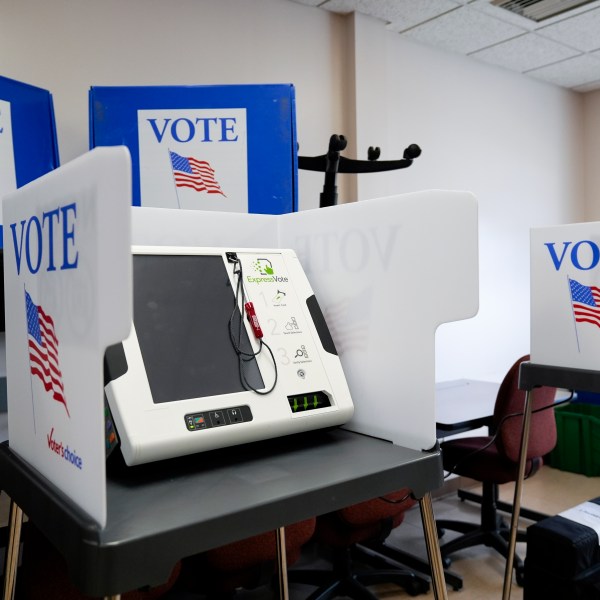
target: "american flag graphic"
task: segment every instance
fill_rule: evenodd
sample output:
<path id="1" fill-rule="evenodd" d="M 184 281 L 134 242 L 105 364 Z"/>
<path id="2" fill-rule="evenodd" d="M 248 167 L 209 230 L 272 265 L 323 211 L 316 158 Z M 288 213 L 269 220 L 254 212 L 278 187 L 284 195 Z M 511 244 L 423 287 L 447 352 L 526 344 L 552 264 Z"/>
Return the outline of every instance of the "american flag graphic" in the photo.
<path id="1" fill-rule="evenodd" d="M 225 195 L 215 178 L 215 174 L 214 170 L 208 162 L 191 157 L 183 157 L 169 150 L 174 179 L 177 187 L 188 187 L 200 192 Z"/>
<path id="2" fill-rule="evenodd" d="M 593 286 L 588 286 L 581 284 L 575 280 L 569 279 L 570 288 L 573 310 L 576 322 L 585 322 L 593 324 L 600 327 L 600 288 Z"/>
<path id="3" fill-rule="evenodd" d="M 58 357 L 58 340 L 56 336 L 53 319 L 40 307 L 33 302 L 29 293 L 25 290 L 25 297 L 30 367 L 31 374 L 37 376 L 42 382 L 46 391 L 52 393 L 53 399 L 63 404 L 68 416 L 70 417 L 66 401 Z"/>

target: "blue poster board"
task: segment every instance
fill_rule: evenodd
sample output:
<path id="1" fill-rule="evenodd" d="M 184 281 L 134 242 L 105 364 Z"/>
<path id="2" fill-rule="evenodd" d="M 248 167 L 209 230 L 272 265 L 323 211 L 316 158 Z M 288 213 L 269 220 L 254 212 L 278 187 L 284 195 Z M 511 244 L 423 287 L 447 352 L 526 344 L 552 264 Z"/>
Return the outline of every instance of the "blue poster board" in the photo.
<path id="1" fill-rule="evenodd" d="M 297 150 L 295 116 L 295 90 L 292 84 L 245 85 L 118 87 L 91 87 L 89 95 L 90 123 L 90 147 L 117 145 L 126 145 L 131 152 L 133 175 L 132 205 L 139 206 L 273 214 L 297 211 Z"/>
<path id="2" fill-rule="evenodd" d="M 59 157 L 52 96 L 48 91 L 31 85 L 0 76 L 0 196 L 21 187 L 54 169 L 59 166 Z"/>

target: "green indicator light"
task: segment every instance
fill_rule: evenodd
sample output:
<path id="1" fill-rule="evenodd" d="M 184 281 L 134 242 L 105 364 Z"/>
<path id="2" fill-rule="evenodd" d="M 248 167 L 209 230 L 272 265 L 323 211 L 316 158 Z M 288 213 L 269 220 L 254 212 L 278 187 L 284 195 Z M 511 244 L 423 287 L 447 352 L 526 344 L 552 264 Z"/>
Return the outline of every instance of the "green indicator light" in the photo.
<path id="1" fill-rule="evenodd" d="M 316 410 L 320 410 L 322 408 L 332 406 L 326 393 L 322 391 L 309 391 L 304 395 L 292 396 L 294 395 L 287 396 L 290 408 L 293 413 Z"/>

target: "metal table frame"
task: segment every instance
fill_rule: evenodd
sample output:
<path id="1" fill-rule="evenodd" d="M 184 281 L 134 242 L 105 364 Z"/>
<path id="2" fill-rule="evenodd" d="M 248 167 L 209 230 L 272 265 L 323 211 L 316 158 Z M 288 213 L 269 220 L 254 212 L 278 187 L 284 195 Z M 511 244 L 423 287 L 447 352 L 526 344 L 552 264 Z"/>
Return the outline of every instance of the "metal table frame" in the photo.
<path id="1" fill-rule="evenodd" d="M 4 599 L 13 598 L 22 514 L 26 514 L 66 559 L 71 580 L 84 594 L 118 599 L 123 592 L 144 586 L 165 583 L 177 561 L 187 556 L 271 530 L 278 531 L 281 597 L 287 598 L 283 526 L 407 487 L 419 499 L 435 599 L 446 600 L 447 594 L 430 493 L 443 483 L 440 451 L 420 452 L 341 429 L 308 433 L 130 468 L 120 465 L 108 469 L 107 491 L 108 521 L 102 529 L 52 484 L 10 450 L 8 443 L 0 444 L 0 486 L 11 497 L 11 519 L 6 557 Z"/>

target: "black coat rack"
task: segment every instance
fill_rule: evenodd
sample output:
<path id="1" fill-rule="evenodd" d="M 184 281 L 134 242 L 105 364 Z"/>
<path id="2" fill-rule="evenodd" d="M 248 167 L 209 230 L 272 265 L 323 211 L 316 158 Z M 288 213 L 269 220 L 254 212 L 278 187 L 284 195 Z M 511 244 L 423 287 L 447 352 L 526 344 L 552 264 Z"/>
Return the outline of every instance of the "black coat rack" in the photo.
<path id="1" fill-rule="evenodd" d="M 342 135 L 332 135 L 329 142 L 329 149 L 326 154 L 312 157 L 298 156 L 298 168 L 305 170 L 324 172 L 325 176 L 323 191 L 320 195 L 320 207 L 332 206 L 336 204 L 338 197 L 336 179 L 338 173 L 369 173 L 395 170 L 409 167 L 421 153 L 420 147 L 413 143 L 404 150 L 403 159 L 397 160 L 377 161 L 380 155 L 380 147 L 368 147 L 368 160 L 349 159 L 340 155 L 347 145 L 347 139 Z"/>

